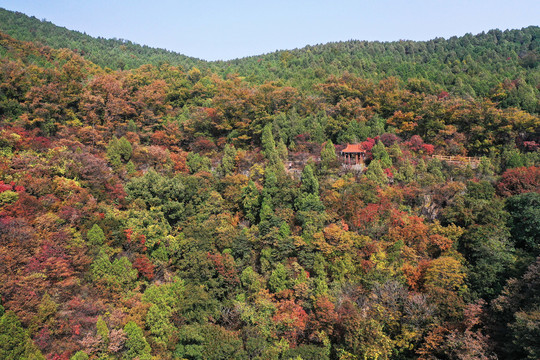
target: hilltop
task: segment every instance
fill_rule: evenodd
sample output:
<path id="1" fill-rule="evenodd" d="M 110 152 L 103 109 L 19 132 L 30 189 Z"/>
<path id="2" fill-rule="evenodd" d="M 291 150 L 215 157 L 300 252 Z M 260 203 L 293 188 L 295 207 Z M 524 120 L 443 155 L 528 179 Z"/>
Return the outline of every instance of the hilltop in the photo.
<path id="1" fill-rule="evenodd" d="M 436 94 L 445 91 L 464 96 L 482 97 L 489 96 L 497 86 L 506 80 L 515 83 L 504 85 L 516 89 L 501 101 L 507 106 L 516 106 L 537 113 L 540 77 L 537 70 L 540 63 L 540 26 L 531 26 L 518 30 L 493 30 L 475 35 L 469 34 L 448 39 L 438 38 L 428 41 L 371 42 L 355 40 L 309 46 L 300 49 L 277 51 L 273 53 L 226 61 L 207 62 L 170 51 L 135 44 L 127 40 L 95 38 L 19 13 L 0 9 L 0 30 L 19 40 L 35 42 L 55 48 L 69 48 L 96 64 L 113 69 L 133 69 L 146 64 L 158 66 L 166 63 L 189 70 L 195 67 L 217 73 L 224 78 L 229 74 L 237 74 L 252 83 L 261 84 L 267 81 L 278 81 L 305 91 L 312 91 L 314 85 L 324 80 L 331 75 L 340 76 L 346 73 L 378 81 L 392 75 L 409 84 L 410 89 Z"/>
<path id="2" fill-rule="evenodd" d="M 144 45 L 140 45 L 124 39 L 115 39 L 95 38 L 83 33 L 58 26 L 48 21 L 31 17 L 19 12 L 14 12 L 0 8 L 0 31 L 5 33 L 19 40 L 33 42 L 48 46 L 56 49 L 67 48 L 72 50 L 98 65 L 116 70 L 121 69 L 133 69 L 146 64 L 159 65 L 165 63 L 176 66 L 181 66 L 188 68 L 205 63 L 204 61 L 163 49 L 157 49 Z"/>

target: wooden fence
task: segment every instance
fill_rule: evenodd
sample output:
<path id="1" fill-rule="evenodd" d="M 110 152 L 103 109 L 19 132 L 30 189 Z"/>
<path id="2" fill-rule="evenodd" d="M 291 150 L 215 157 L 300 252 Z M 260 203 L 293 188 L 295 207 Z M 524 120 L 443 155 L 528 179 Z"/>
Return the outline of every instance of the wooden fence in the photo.
<path id="1" fill-rule="evenodd" d="M 478 157 L 455 156 L 435 155 L 434 155 L 431 157 L 444 161 L 455 163 L 469 164 L 472 166 L 476 166 L 480 163 L 481 159 Z"/>

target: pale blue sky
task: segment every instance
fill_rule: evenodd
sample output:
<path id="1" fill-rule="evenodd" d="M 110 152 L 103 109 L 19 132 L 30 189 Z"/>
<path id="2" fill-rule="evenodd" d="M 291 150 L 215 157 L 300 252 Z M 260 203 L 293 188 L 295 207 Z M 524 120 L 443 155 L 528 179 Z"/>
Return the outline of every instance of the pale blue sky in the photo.
<path id="1" fill-rule="evenodd" d="M 352 39 L 389 41 L 402 39 L 421 40 L 480 32 L 496 28 L 503 30 L 520 28 L 540 23 L 540 0 L 493 0 L 489 1 L 459 0 L 356 0 L 335 0 L 331 1 L 309 0 L 276 0 L 272 1 L 238 0 L 231 1 L 219 0 L 153 0 L 0 0 L 0 7 L 48 20 L 56 24 L 94 36 L 124 38 L 140 44 L 172 50 L 183 54 L 208 60 L 229 59 L 335 41 L 343 41 Z"/>

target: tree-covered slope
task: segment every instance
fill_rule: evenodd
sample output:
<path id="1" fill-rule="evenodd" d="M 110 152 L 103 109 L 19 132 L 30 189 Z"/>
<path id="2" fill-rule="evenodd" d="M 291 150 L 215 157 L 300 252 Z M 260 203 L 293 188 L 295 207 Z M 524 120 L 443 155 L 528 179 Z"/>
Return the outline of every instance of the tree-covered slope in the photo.
<path id="1" fill-rule="evenodd" d="M 535 25 L 519 30 L 493 30 L 476 35 L 467 34 L 461 37 L 453 37 L 449 39 L 438 38 L 428 41 L 371 42 L 354 40 L 306 47 L 289 51 L 280 51 L 263 55 L 212 64 L 225 72 L 236 72 L 256 82 L 280 79 L 301 87 L 307 88 L 330 75 L 339 75 L 345 72 L 372 79 L 380 79 L 390 76 L 396 76 L 405 81 L 416 78 L 410 85 L 427 92 L 447 91 L 462 95 L 485 96 L 493 92 L 495 87 L 505 81 L 509 82 L 502 87 L 509 87 L 512 81 L 517 90 L 505 97 L 504 101 L 511 105 L 524 107 L 530 111 L 536 111 L 540 78 L 539 66 L 540 60 L 540 28 Z"/>
<path id="2" fill-rule="evenodd" d="M 0 359 L 98 360 L 149 359 L 325 360 L 538 359 L 540 243 L 540 116 L 504 101 L 514 96 L 521 100 L 521 83 L 494 72 L 500 79 L 485 97 L 445 92 L 439 83 L 398 77 L 323 73 L 304 89 L 294 79 L 254 79 L 217 70 L 146 64 L 135 69 L 115 70 L 97 65 L 75 51 L 22 41 L 0 32 Z M 366 156 L 362 165 L 350 167 L 339 154 L 347 142 L 358 143 Z M 522 62 L 521 68 L 535 77 L 539 69 Z"/>
<path id="3" fill-rule="evenodd" d="M 169 51 L 135 44 L 127 40 L 96 38 L 19 13 L 0 9 L 0 30 L 19 40 L 37 42 L 55 48 L 70 48 L 96 64 L 113 69 L 132 69 L 145 64 L 160 65 L 164 63 L 189 69 L 193 67 L 208 69 L 223 76 L 234 73 L 246 78 L 249 82 L 261 84 L 267 81 L 279 81 L 311 92 L 314 85 L 324 80 L 330 75 L 340 76 L 347 73 L 374 80 L 395 76 L 406 82 L 410 81 L 411 88 L 433 94 L 445 91 L 464 96 L 483 97 L 496 94 L 503 107 L 515 106 L 531 112 L 539 112 L 540 58 L 540 27 L 532 26 L 518 30 L 493 30 L 475 35 L 469 34 L 448 39 L 438 38 L 427 41 L 416 41 L 372 42 L 355 40 L 323 44 L 227 61 L 207 62 Z"/>
<path id="4" fill-rule="evenodd" d="M 95 38 L 77 31 L 69 30 L 47 21 L 28 16 L 19 12 L 13 12 L 0 8 L 0 30 L 19 40 L 37 42 L 55 48 L 69 48 L 82 55 L 87 59 L 103 67 L 108 67 L 112 69 L 132 69 L 147 64 L 159 65 L 165 63 L 177 66 L 178 65 L 189 68 L 204 61 L 183 55 L 167 50 L 154 48 L 144 45 L 139 45 L 125 39 L 115 39 Z"/>

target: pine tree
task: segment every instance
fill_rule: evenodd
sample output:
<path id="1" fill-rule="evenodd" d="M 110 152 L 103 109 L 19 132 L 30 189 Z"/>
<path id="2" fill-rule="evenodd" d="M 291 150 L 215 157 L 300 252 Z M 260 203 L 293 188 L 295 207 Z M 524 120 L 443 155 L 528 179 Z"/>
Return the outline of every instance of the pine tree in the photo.
<path id="1" fill-rule="evenodd" d="M 277 293 L 286 289 L 288 284 L 287 283 L 287 273 L 286 269 L 284 265 L 280 263 L 278 263 L 275 268 L 272 272 L 268 281 L 268 285 L 269 289 L 275 293 Z"/>
<path id="2" fill-rule="evenodd" d="M 225 176 L 233 173 L 235 168 L 235 161 L 237 153 L 237 152 L 234 146 L 232 145 L 227 144 L 224 149 L 224 152 L 221 164 L 219 168 L 219 171 L 220 175 Z"/>
<path id="3" fill-rule="evenodd" d="M 133 149 L 131 143 L 125 137 L 121 137 L 118 141 L 117 144 L 118 148 L 118 152 L 121 157 L 124 161 L 129 161 L 132 155 Z"/>
<path id="4" fill-rule="evenodd" d="M 323 169 L 327 169 L 332 166 L 335 162 L 337 158 L 337 157 L 334 145 L 332 141 L 328 140 L 321 151 L 321 164 L 323 168 Z"/>
<path id="5" fill-rule="evenodd" d="M 119 139 L 113 137 L 109 142 L 107 149 L 107 156 L 111 164 L 115 167 L 119 167 L 122 163 L 122 161 L 129 161 L 132 155 L 133 149 L 131 143 L 124 136 Z"/>
<path id="6" fill-rule="evenodd" d="M 109 161 L 115 168 L 120 166 L 121 164 L 121 156 L 119 152 L 118 151 L 118 140 L 115 136 L 109 142 L 107 148 L 107 157 Z"/>
<path id="7" fill-rule="evenodd" d="M 28 336 L 16 315 L 11 311 L 7 311 L 0 319 L 0 359 L 20 359 L 24 356 L 26 340 Z"/>
<path id="8" fill-rule="evenodd" d="M 134 119 L 130 119 L 127 126 L 127 130 L 130 132 L 137 132 L 137 126 L 133 120 Z"/>
<path id="9" fill-rule="evenodd" d="M 264 187 L 262 193 L 262 197 L 268 197 L 270 201 L 270 204 L 275 205 L 274 197 L 278 194 L 280 190 L 278 186 L 278 179 L 275 172 L 272 168 L 268 168 L 265 172 L 264 177 Z"/>
<path id="10" fill-rule="evenodd" d="M 385 122 L 384 118 L 383 118 L 377 114 L 374 114 L 371 119 L 368 120 L 366 125 L 370 128 L 370 137 L 374 138 L 375 137 L 381 135 L 385 132 L 384 125 L 385 127 Z"/>
<path id="11" fill-rule="evenodd" d="M 280 161 L 272 132 L 272 128 L 271 124 L 267 124 L 264 128 L 262 134 L 261 142 L 262 144 L 263 152 L 268 161 L 271 166 L 279 163 Z"/>
<path id="12" fill-rule="evenodd" d="M 302 183 L 301 184 L 301 191 L 308 194 L 313 194 L 318 196 L 319 192 L 319 185 L 318 181 L 313 172 L 311 165 L 307 164 L 304 168 L 302 172 L 301 179 Z"/>
<path id="13" fill-rule="evenodd" d="M 97 331 L 97 335 L 100 336 L 106 347 L 108 345 L 109 341 L 109 330 L 106 323 L 105 322 L 101 316 L 99 316 L 96 325 Z"/>
<path id="14" fill-rule="evenodd" d="M 194 152 L 190 152 L 187 157 L 187 165 L 190 170 L 191 173 L 196 173 L 202 171 L 210 171 L 211 165 L 211 160 L 207 157 Z"/>
<path id="15" fill-rule="evenodd" d="M 287 147 L 284 142 L 280 139 L 277 144 L 276 149 L 277 152 L 280 159 L 284 162 L 286 162 L 288 159 L 288 151 Z"/>
<path id="16" fill-rule="evenodd" d="M 392 161 L 384 145 L 381 141 L 377 141 L 377 143 L 373 146 L 372 151 L 373 158 L 376 160 L 380 160 L 382 169 L 390 168 L 392 165 Z"/>
<path id="17" fill-rule="evenodd" d="M 58 306 L 52 299 L 48 293 L 45 293 L 42 298 L 40 303 L 38 307 L 38 311 L 36 315 L 32 320 L 30 325 L 28 329 L 30 334 L 33 334 L 40 328 L 47 326 L 51 328 L 55 326 L 55 322 L 54 315 L 56 314 Z"/>
<path id="18" fill-rule="evenodd" d="M 366 174 L 366 177 L 371 180 L 380 185 L 385 185 L 388 181 L 388 179 L 382 168 L 380 160 L 373 160 L 368 167 Z"/>
<path id="19" fill-rule="evenodd" d="M 265 197 L 264 197 L 261 204 L 261 208 L 259 216 L 261 223 L 266 222 L 270 220 L 274 214 L 274 212 L 271 205 L 271 199 L 267 196 Z"/>
<path id="20" fill-rule="evenodd" d="M 243 198 L 242 203 L 244 211 L 245 216 L 253 225 L 256 221 L 258 216 L 259 208 L 259 192 L 254 182 L 250 180 L 247 185 L 247 186 L 243 188 L 242 193 Z"/>
<path id="21" fill-rule="evenodd" d="M 94 224 L 92 228 L 87 232 L 87 238 L 90 244 L 93 245 L 100 246 L 104 244 L 105 240 L 105 236 L 103 230 L 96 224 Z"/>
<path id="22" fill-rule="evenodd" d="M 130 321 L 125 325 L 124 330 L 126 334 L 127 338 L 125 345 L 127 349 L 125 355 L 126 359 L 130 359 L 129 360 L 137 358 L 140 360 L 151 360 L 151 348 L 144 336 L 142 329 L 134 322 Z"/>
<path id="23" fill-rule="evenodd" d="M 43 360 L 45 359 L 39 350 L 35 345 L 22 325 L 15 313 L 11 311 L 7 311 L 0 318 L 0 359 L 11 360 L 27 359 L 38 360 Z"/>

